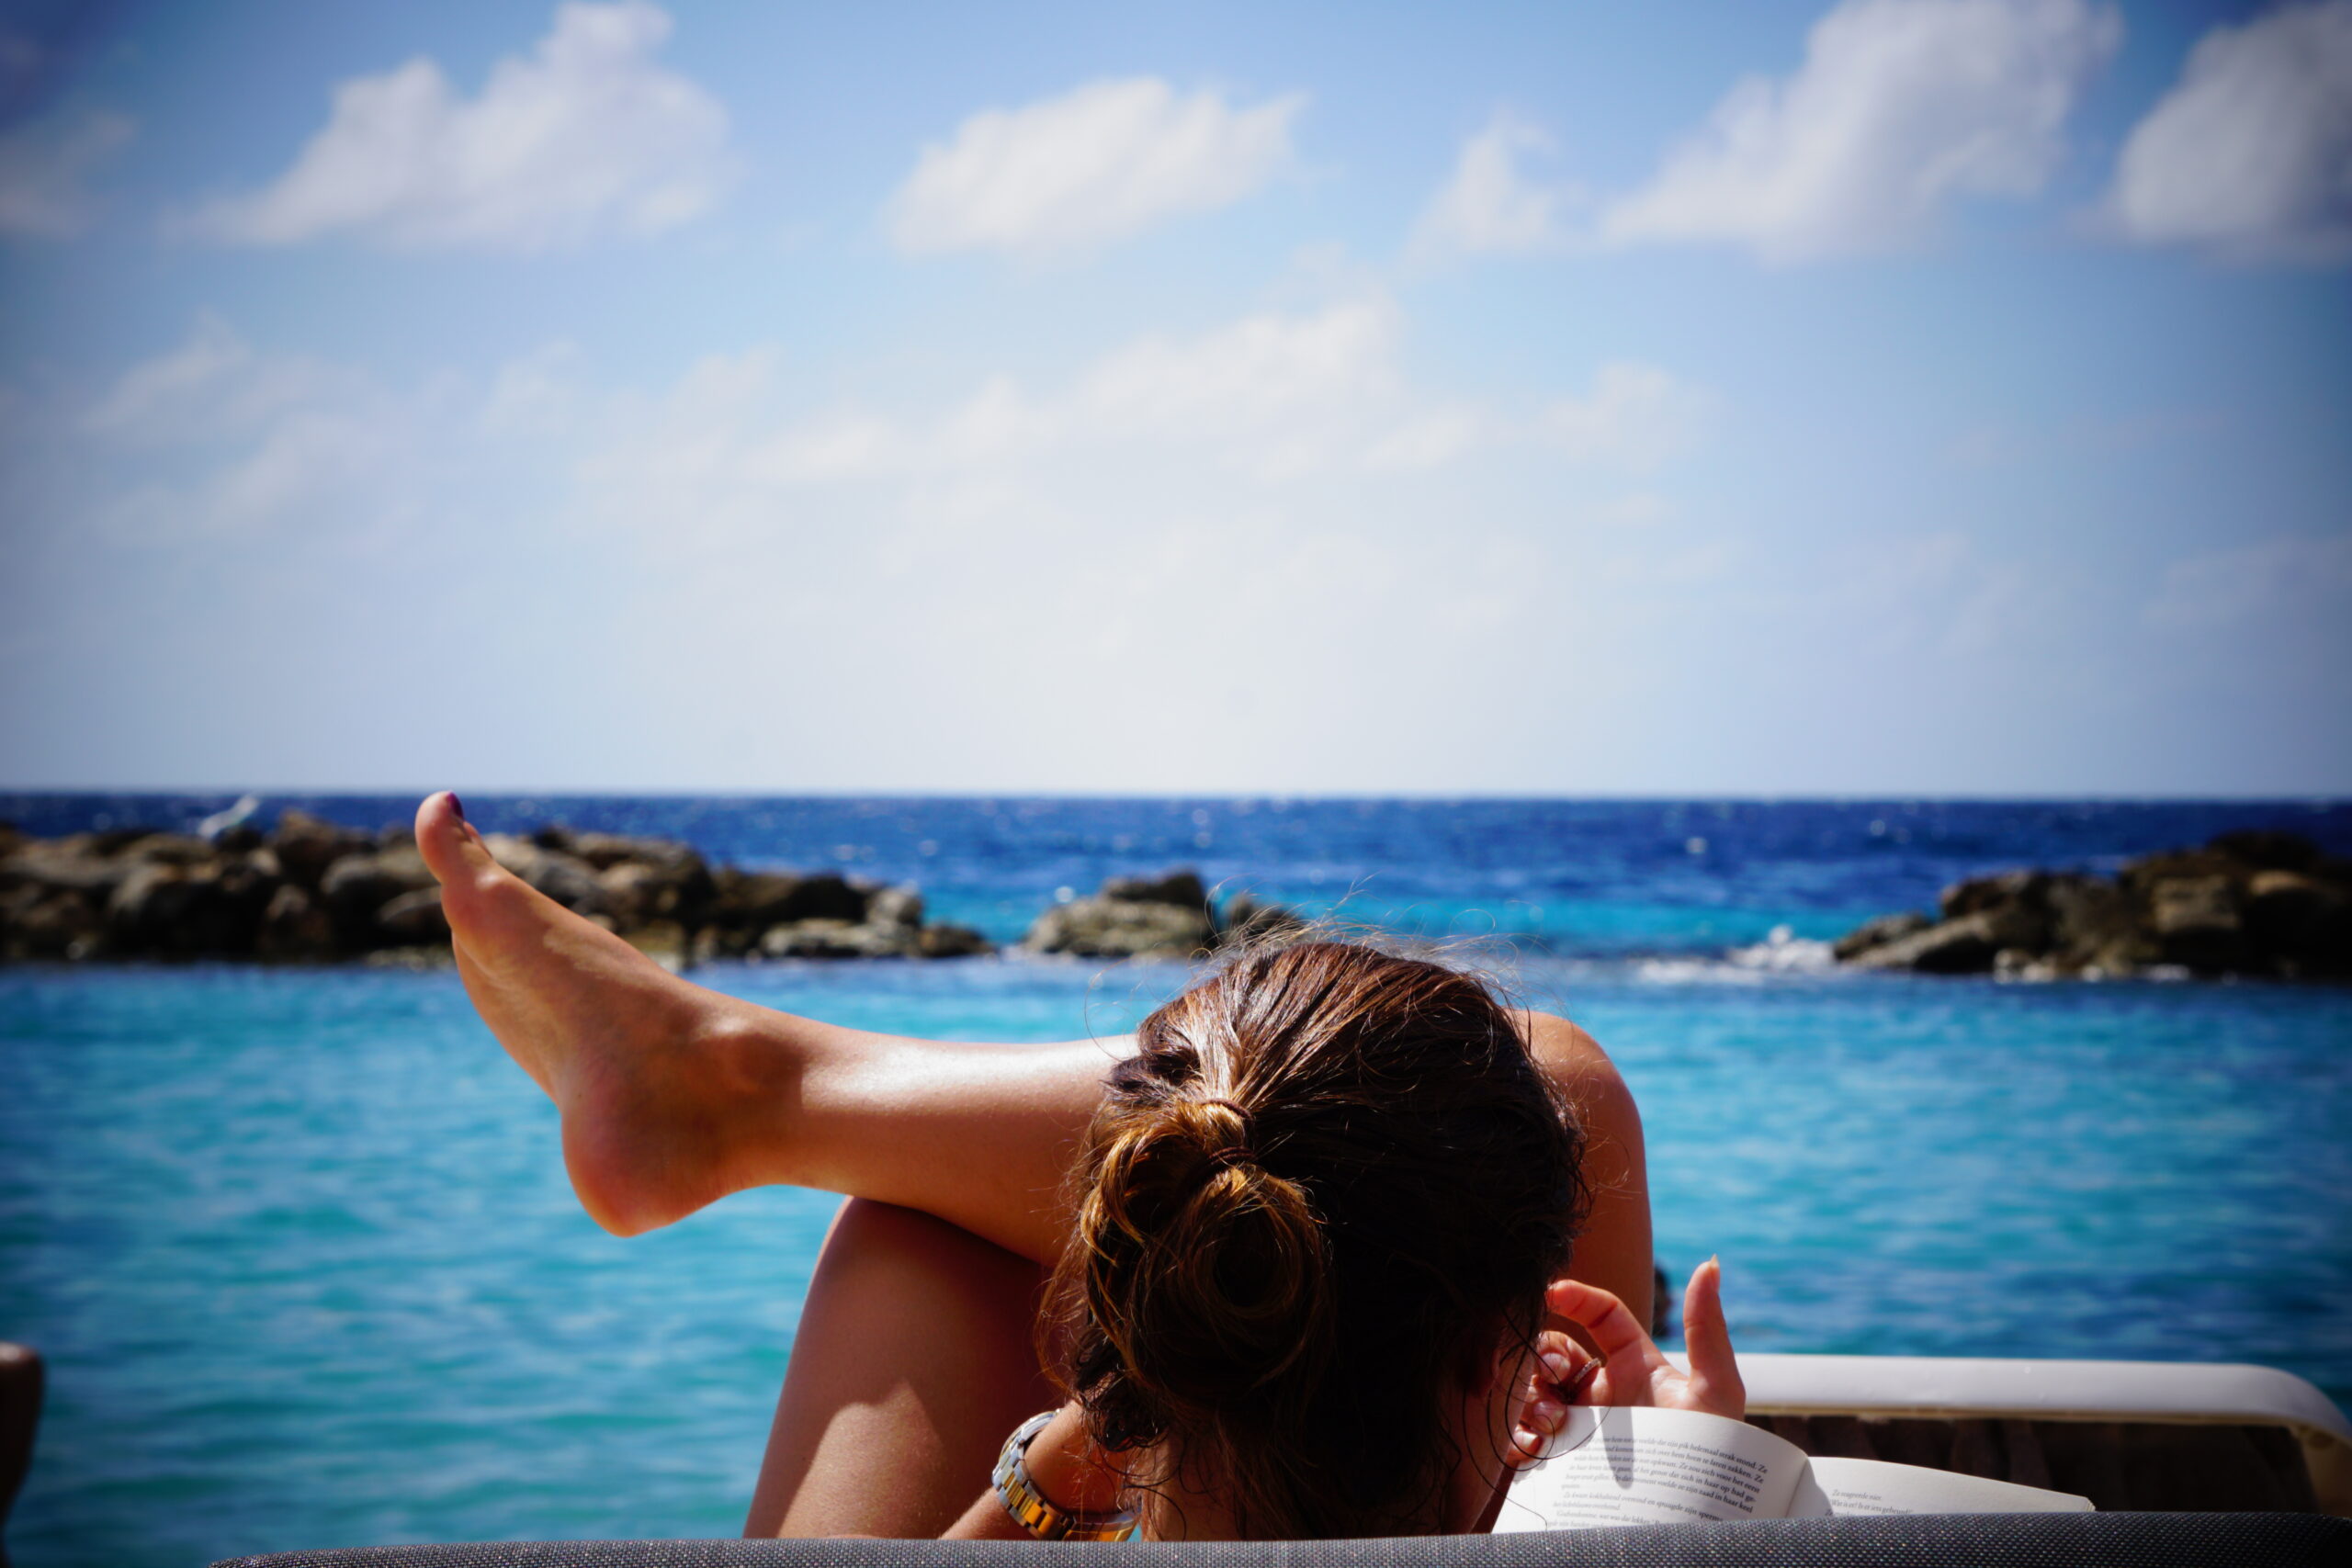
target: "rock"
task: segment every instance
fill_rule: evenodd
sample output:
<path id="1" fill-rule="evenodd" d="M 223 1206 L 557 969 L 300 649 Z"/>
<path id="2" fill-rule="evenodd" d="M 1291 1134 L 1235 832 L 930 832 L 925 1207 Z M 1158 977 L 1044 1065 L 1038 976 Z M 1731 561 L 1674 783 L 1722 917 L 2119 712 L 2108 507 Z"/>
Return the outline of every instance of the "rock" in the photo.
<path id="1" fill-rule="evenodd" d="M 2221 834 L 2209 842 L 2208 850 L 2255 869 L 2309 873 L 2321 862 L 2323 852 L 2315 842 L 2301 835 L 2279 830 L 2248 829 Z"/>
<path id="2" fill-rule="evenodd" d="M 596 832 L 585 832 L 570 836 L 570 852 L 600 872 L 625 862 L 635 862 L 663 868 L 682 875 L 696 868 L 708 871 L 702 856 L 686 844 L 673 840 Z"/>
<path id="3" fill-rule="evenodd" d="M 760 928 L 808 919 L 833 919 L 856 924 L 865 920 L 869 890 L 830 872 L 802 876 L 786 873 L 729 871 L 719 873 L 711 915 L 713 923 Z"/>
<path id="4" fill-rule="evenodd" d="M 1125 895 L 1135 889 L 1190 891 L 1201 888 L 1197 876 L 1189 876 L 1189 888 L 1175 876 L 1147 884 L 1123 878 L 1106 883 L 1101 894 L 1052 907 L 1037 918 L 1023 939 L 1022 947 L 1032 952 L 1100 958 L 1189 959 L 1216 948 L 1218 934 L 1203 894 L 1200 904 L 1166 897 L 1133 897 Z"/>
<path id="5" fill-rule="evenodd" d="M 92 853 L 83 835 L 74 840 L 33 841 L 0 863 L 0 888 L 24 886 L 72 890 L 92 896 L 100 908 L 134 866 L 130 861 Z"/>
<path id="6" fill-rule="evenodd" d="M 1964 881 L 1944 888 L 1939 899 L 1940 917 L 1948 920 L 1994 908 L 2021 904 L 2039 908 L 2043 902 L 2048 873 L 2029 870 L 2018 870 Z"/>
<path id="7" fill-rule="evenodd" d="M 771 958 L 953 957 L 992 952 L 992 947 L 978 932 L 956 925 L 924 926 L 922 896 L 911 887 L 887 887 L 865 892 L 863 919 L 852 920 L 831 916 L 818 916 L 774 924 L 760 935 L 755 949 L 761 957 Z"/>
<path id="8" fill-rule="evenodd" d="M 403 894 L 384 905 L 377 911 L 375 924 L 383 942 L 392 946 L 415 946 L 450 941 L 450 930 L 437 886 Z"/>
<path id="9" fill-rule="evenodd" d="M 1230 897 L 1224 911 L 1220 943 L 1227 946 L 1286 939 L 1306 930 L 1309 923 L 1289 908 L 1260 901 L 1246 891 Z"/>
<path id="10" fill-rule="evenodd" d="M 910 886 L 894 886 L 876 889 L 867 899 L 864 920 L 866 925 L 884 930 L 919 931 L 923 922 L 923 902 L 919 892 Z"/>
<path id="11" fill-rule="evenodd" d="M 717 960 L 740 959 L 755 953 L 761 938 L 765 933 L 760 930 L 738 926 L 706 925 L 695 931 L 693 951 L 694 963 L 700 964 Z"/>
<path id="12" fill-rule="evenodd" d="M 107 946 L 103 900 L 77 888 L 26 884 L 0 892 L 0 956 L 11 961 L 78 961 L 103 955 Z"/>
<path id="13" fill-rule="evenodd" d="M 281 962 L 321 962 L 335 956 L 334 927 L 319 897 L 298 885 L 286 883 L 277 888 L 265 911 L 256 932 L 255 953 L 262 959 Z"/>
<path id="14" fill-rule="evenodd" d="M 1197 872 L 1182 868 L 1158 878 L 1114 878 L 1105 881 L 1097 897 L 1119 902 L 1166 904 L 1184 908 L 1207 910 L 1210 907 L 1206 890 Z"/>
<path id="15" fill-rule="evenodd" d="M 2057 964 L 2068 972 L 2097 970 L 2107 976 L 2125 974 L 2157 960 L 2156 951 L 2142 931 L 2134 901 L 2118 886 L 2094 877 L 2075 875 L 2053 879 L 2047 896 L 2053 924 L 2052 945 Z"/>
<path id="16" fill-rule="evenodd" d="M 1944 920 L 1923 927 L 1915 917 L 1890 916 L 1851 932 L 1834 948 L 1839 959 L 1870 968 L 1909 968 L 1943 973 L 1995 972 L 2030 979 L 2062 976 L 2118 976 L 2157 969 L 2207 976 L 2245 973 L 2318 977 L 2352 975 L 2352 877 L 2309 840 L 2290 833 L 2251 831 L 2222 835 L 2203 848 L 2166 851 L 2130 861 L 2113 882 L 2081 873 L 2025 870 L 1970 879 L 1945 889 L 1940 901 Z"/>
<path id="17" fill-rule="evenodd" d="M 58 841 L 61 848 L 70 852 L 108 857 L 117 855 L 143 840 L 155 836 L 158 830 L 152 828 L 135 826 L 73 835 Z"/>
<path id="18" fill-rule="evenodd" d="M 120 852 L 124 857 L 136 863 L 191 867 L 212 863 L 221 852 L 210 840 L 191 836 L 156 832 L 144 835 Z"/>
<path id="19" fill-rule="evenodd" d="M 330 823 L 292 807 L 282 811 L 268 842 L 288 881 L 314 892 L 320 887 L 329 867 L 340 859 L 371 852 L 376 846 L 369 835 Z"/>
<path id="20" fill-rule="evenodd" d="M 1851 962 L 1864 953 L 1928 929 L 1934 923 L 1930 917 L 1917 911 L 1905 911 L 1874 918 L 1839 939 L 1832 945 L 1833 955 L 1840 962 Z"/>
<path id="21" fill-rule="evenodd" d="M 1040 915 L 1022 940 L 1024 950 L 1099 958 L 1187 959 L 1209 953 L 1224 943 L 1262 940 L 1305 930 L 1307 923 L 1292 911 L 1238 893 L 1229 901 L 1222 931 L 1201 876 L 1191 869 L 1179 869 L 1156 878 L 1122 877 L 1106 880 L 1095 896 L 1055 906 Z"/>
<path id="22" fill-rule="evenodd" d="M 917 956 L 928 959 L 937 959 L 985 955 L 994 953 L 994 947 L 982 933 L 969 927 L 953 924 L 935 924 L 922 928 L 918 937 Z"/>
<path id="23" fill-rule="evenodd" d="M 390 953 L 393 963 L 446 962 L 449 931 L 437 888 L 404 824 L 371 836 L 288 809 L 267 840 L 235 824 L 209 840 L 139 828 L 35 840 L 0 824 L 0 960 L 122 956 L 254 956 L 272 961 L 313 961 Z M 992 951 L 985 937 L 963 926 L 925 927 L 923 899 L 913 886 L 883 888 L 832 874 L 713 872 L 691 846 L 669 840 L 572 831 L 551 824 L 528 836 L 492 835 L 483 840 L 499 863 L 526 884 L 608 931 L 676 959 L 760 955 L 845 957 L 955 956 Z"/>
<path id="24" fill-rule="evenodd" d="M 205 864 L 187 864 L 172 856 L 144 863 L 133 868 L 108 897 L 105 910 L 110 947 L 119 953 L 179 958 L 243 956 L 252 953 L 257 927 L 278 882 L 241 859 Z"/>
<path id="25" fill-rule="evenodd" d="M 2250 952 L 2233 881 L 2225 874 L 2172 875 L 2146 885 L 2150 928 L 2164 963 L 2181 964 L 2199 974 L 2216 974 L 2242 967 Z"/>
<path id="26" fill-rule="evenodd" d="M 919 943 L 919 933 L 831 919 L 817 918 L 773 927 L 762 937 L 758 950 L 765 958 L 863 958 L 913 955 Z"/>
<path id="27" fill-rule="evenodd" d="M 1966 881 L 1945 889 L 1939 903 L 1946 921 L 1984 913 L 1997 917 L 2005 944 L 2038 955 L 2052 947 L 2056 923 L 2052 904 L 2075 883 L 2084 879 L 2076 875 L 2024 869 Z"/>
<path id="28" fill-rule="evenodd" d="M 537 891 L 582 915 L 607 914 L 603 889 L 595 872 L 584 861 L 562 850 L 547 848 L 533 840 L 510 834 L 485 835 L 484 845 L 501 865 Z"/>
<path id="29" fill-rule="evenodd" d="M 1992 972 L 1997 976 L 2007 979 L 2041 978 L 2040 972 L 2048 968 L 2045 964 L 2023 949 L 2012 947 L 1999 950 L 1995 955 Z"/>
<path id="30" fill-rule="evenodd" d="M 2352 975 L 2352 894 L 2343 887 L 2295 871 L 2276 869 L 2258 872 L 2248 883 L 2242 917 L 2245 933 L 2259 953 L 2282 972 L 2297 977 L 2337 977 Z"/>
<path id="31" fill-rule="evenodd" d="M 334 944 L 342 953 L 361 953 L 379 944 L 377 912 L 401 896 L 435 886 L 420 855 L 413 847 L 364 855 L 346 856 L 330 866 L 319 887 L 319 899 L 332 925 Z"/>
<path id="32" fill-rule="evenodd" d="M 602 907 L 624 927 L 655 921 L 699 925 L 705 918 L 714 892 L 712 879 L 696 856 L 689 868 L 677 869 L 644 861 L 622 860 L 594 873 Z M 594 863 L 582 856 L 579 863 L 593 866 Z"/>
<path id="33" fill-rule="evenodd" d="M 2118 874 L 2119 885 L 2145 904 L 2156 884 L 2165 880 L 2216 876 L 2236 883 L 2250 875 L 2250 868 L 2233 857 L 2210 849 L 2191 849 L 2162 852 L 2128 862 Z"/>
<path id="34" fill-rule="evenodd" d="M 2029 942 L 2018 939 L 2041 929 L 2030 916 L 2006 909 L 1990 909 L 1939 922 L 1928 928 L 1863 951 L 1852 962 L 1859 967 L 1870 969 L 1907 969 L 1928 974 L 1976 974 L 1992 972 L 1997 954 L 2005 949 L 2031 950 Z"/>
<path id="35" fill-rule="evenodd" d="M 247 822 L 239 822 L 208 836 L 216 852 L 223 853 L 247 854 L 262 850 L 267 841 L 259 829 Z"/>
<path id="36" fill-rule="evenodd" d="M 670 920 L 655 920 L 621 929 L 619 932 L 632 946 L 667 964 L 683 967 L 694 963 L 697 946 L 695 934 L 677 922 Z"/>

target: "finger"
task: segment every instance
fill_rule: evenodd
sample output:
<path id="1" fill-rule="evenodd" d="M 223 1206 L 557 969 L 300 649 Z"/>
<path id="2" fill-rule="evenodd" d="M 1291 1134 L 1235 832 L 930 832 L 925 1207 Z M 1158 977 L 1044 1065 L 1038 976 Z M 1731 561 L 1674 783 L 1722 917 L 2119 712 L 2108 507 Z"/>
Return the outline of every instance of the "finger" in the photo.
<path id="1" fill-rule="evenodd" d="M 1570 1279 L 1556 1280 L 1547 1291 L 1547 1304 L 1554 1313 L 1584 1328 L 1597 1348 L 1613 1369 L 1622 1359 L 1630 1372 L 1636 1370 L 1644 1372 L 1668 1365 L 1645 1328 L 1613 1292 Z"/>
<path id="2" fill-rule="evenodd" d="M 1552 1435 L 1521 1427 L 1513 1431 L 1508 1450 L 1504 1457 L 1506 1465 L 1512 1469 L 1521 1468 L 1541 1460 Z"/>
<path id="3" fill-rule="evenodd" d="M 1523 1403 L 1513 1424 L 1511 1463 L 1520 1464 L 1540 1459 L 1569 1422 L 1570 1411 L 1555 1390 L 1539 1388 Z"/>
<path id="4" fill-rule="evenodd" d="M 1565 1335 L 1557 1335 L 1554 1343 L 1539 1345 L 1535 1379 L 1557 1397 L 1572 1401 L 1576 1393 L 1602 1364 L 1600 1359 Z"/>
<path id="5" fill-rule="evenodd" d="M 1721 1301 L 1721 1269 L 1718 1258 L 1711 1258 L 1695 1269 L 1687 1290 L 1684 1305 L 1685 1341 L 1692 1391 L 1705 1409 L 1736 1418 L 1745 1415 L 1745 1393 Z"/>

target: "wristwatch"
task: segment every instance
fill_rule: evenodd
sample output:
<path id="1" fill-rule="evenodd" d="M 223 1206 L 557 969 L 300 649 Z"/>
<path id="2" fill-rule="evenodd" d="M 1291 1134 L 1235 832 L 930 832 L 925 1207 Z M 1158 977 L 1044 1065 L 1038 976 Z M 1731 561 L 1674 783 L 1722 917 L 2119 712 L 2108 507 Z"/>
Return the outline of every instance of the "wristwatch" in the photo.
<path id="1" fill-rule="evenodd" d="M 1025 1450 L 1058 1412 L 1049 1410 L 1025 1420 L 1011 1434 L 1000 1453 L 992 1473 L 993 1487 L 1009 1516 L 1033 1536 L 1045 1540 L 1113 1540 L 1127 1539 L 1136 1526 L 1137 1514 L 1135 1508 L 1098 1514 L 1062 1508 L 1046 1498 L 1032 1478 L 1025 1462 Z"/>

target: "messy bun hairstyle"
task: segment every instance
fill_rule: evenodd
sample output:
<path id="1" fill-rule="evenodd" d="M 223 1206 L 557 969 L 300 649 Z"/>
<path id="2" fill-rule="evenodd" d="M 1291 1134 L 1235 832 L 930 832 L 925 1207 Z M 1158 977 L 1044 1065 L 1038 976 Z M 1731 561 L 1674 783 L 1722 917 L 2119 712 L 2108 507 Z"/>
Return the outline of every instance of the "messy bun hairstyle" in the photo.
<path id="1" fill-rule="evenodd" d="M 1055 1271 L 1040 1331 L 1048 1365 L 1085 1410 L 1093 1439 L 1123 1466 L 1147 1511 L 1180 1508 L 1185 1492 L 1219 1496 L 1246 1537 L 1289 1539 L 1417 1533 L 1436 1529 L 1440 1489 L 1461 1457 L 1443 1415 L 1508 1334 L 1532 1335 L 1546 1282 L 1564 1268 L 1584 1206 L 1578 1129 L 1531 1056 L 1513 1021 L 1478 980 L 1440 964 L 1350 943 L 1313 941 L 1247 954 L 1155 1011 L 1137 1031 L 1138 1053 L 1112 1070 L 1078 1170 L 1077 1228 Z"/>

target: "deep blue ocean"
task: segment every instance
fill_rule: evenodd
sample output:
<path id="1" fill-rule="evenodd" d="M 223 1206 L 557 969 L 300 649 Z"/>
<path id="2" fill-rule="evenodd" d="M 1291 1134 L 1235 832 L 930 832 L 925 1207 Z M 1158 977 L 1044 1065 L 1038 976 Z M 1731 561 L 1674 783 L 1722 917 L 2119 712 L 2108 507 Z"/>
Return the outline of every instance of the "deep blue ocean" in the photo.
<path id="1" fill-rule="evenodd" d="M 2022 863 L 2097 867 L 2240 826 L 2290 827 L 2352 854 L 2352 806 L 2340 803 L 1555 802 L 467 797 L 469 815 L 491 831 L 548 822 L 688 838 L 716 862 L 840 869 L 922 886 L 933 912 L 1010 941 L 1061 890 L 1187 863 L 1229 889 L 1433 935 L 1486 938 L 1527 998 L 1584 1022 L 1619 1061 L 1645 1111 L 1661 1259 L 1675 1273 L 1719 1251 L 1736 1342 L 1751 1349 L 2249 1360 L 2287 1367 L 2352 1404 L 2352 988 L 2256 984 L 2018 984 L 1826 973 L 1819 942 L 1877 912 L 1926 905 L 1953 877 Z M 196 1564 L 239 1552 L 426 1540 L 732 1534 L 739 1529 L 830 1196 L 782 1190 L 743 1194 L 666 1231 L 624 1243 L 588 1223 L 564 1186 L 551 1109 L 496 1047 L 449 973 L 199 967 L 0 968 L 0 1336 L 39 1346 L 51 1369 L 41 1444 L 6 1540 L 17 1564 Z M 762 1002 L 862 1026 L 972 1040 L 1116 1033 L 1184 979 L 1182 969 L 1011 960 L 707 966 L 697 980 Z M 185 829 L 229 796 L 0 795 L 0 817 L 40 834 L 137 822 Z M 406 819 L 414 797 L 267 797 L 358 826 Z"/>

